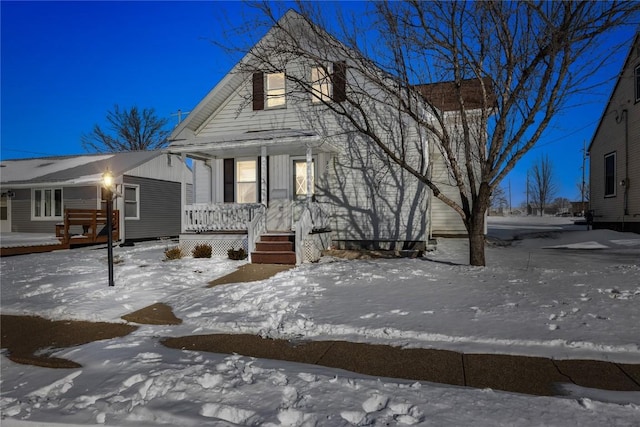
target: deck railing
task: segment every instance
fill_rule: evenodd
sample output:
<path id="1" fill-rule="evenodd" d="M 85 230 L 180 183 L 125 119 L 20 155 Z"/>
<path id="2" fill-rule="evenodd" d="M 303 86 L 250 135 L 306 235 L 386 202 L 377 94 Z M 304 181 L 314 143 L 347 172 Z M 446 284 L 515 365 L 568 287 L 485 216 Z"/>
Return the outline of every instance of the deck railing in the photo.
<path id="1" fill-rule="evenodd" d="M 65 209 L 64 214 L 64 222 L 56 225 L 56 237 L 60 238 L 64 244 L 73 241 L 79 244 L 96 243 L 108 242 L 108 231 L 106 230 L 107 220 L 107 214 L 106 210 L 83 209 Z M 114 210 L 112 216 L 112 225 L 113 241 L 119 240 L 119 210 Z"/>
<path id="2" fill-rule="evenodd" d="M 185 231 L 196 232 L 227 231 L 248 231 L 249 223 L 259 214 L 265 214 L 265 206 L 257 203 L 245 204 L 237 204 L 199 204 L 187 205 L 185 209 L 185 218 L 184 225 Z"/>

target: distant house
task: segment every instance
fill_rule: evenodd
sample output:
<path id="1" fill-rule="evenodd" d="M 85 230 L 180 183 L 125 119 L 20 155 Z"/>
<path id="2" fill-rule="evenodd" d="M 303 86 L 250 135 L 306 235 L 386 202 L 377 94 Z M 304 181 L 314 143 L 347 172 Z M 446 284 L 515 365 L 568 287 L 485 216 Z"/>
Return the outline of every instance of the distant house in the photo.
<path id="1" fill-rule="evenodd" d="M 101 186 L 102 174 L 108 170 L 114 175 L 118 195 L 114 202 L 114 209 L 119 211 L 120 239 L 132 241 L 179 235 L 181 220 L 181 182 L 185 181 L 190 191 L 191 172 L 180 157 L 157 151 L 128 152 L 6 160 L 0 162 L 1 214 L 1 233 L 13 232 L 28 233 L 56 233 L 56 226 L 64 222 L 65 210 L 74 209 L 99 210 L 105 208 L 101 198 Z"/>
<path id="2" fill-rule="evenodd" d="M 618 230 L 640 232 L 640 33 L 637 33 L 608 103 L 604 111 L 589 147 L 590 165 L 590 208 L 593 212 L 594 228 L 608 228 Z"/>
<path id="3" fill-rule="evenodd" d="M 290 11 L 254 46 L 281 64 L 277 69 L 257 60 L 253 51 L 248 53 L 202 100 L 171 134 L 169 151 L 193 159 L 194 204 L 186 204 L 181 244 L 186 250 L 205 240 L 221 255 L 231 248 L 242 247 L 251 254 L 252 262 L 298 263 L 317 259 L 321 250 L 328 247 L 403 250 L 422 250 L 432 235 L 461 235 L 467 232 L 459 215 L 432 195 L 429 189 L 411 174 L 391 161 L 384 152 L 354 128 L 353 124 L 331 111 L 330 104 L 356 108 L 378 114 L 370 124 L 392 144 L 402 135 L 407 140 L 406 159 L 418 169 L 429 170 L 443 192 L 453 199 L 459 198 L 440 149 L 410 120 L 397 120 L 398 111 L 385 103 L 383 93 L 353 67 L 347 49 L 334 39 L 326 37 L 308 59 L 289 55 L 281 48 L 281 36 L 303 40 L 320 30 L 294 11 Z M 438 108 L 448 113 L 451 128 L 456 126 L 456 107 L 448 94 L 450 87 L 437 84 L 418 86 L 415 92 L 433 99 Z M 381 95 L 379 102 L 374 96 L 355 99 L 364 91 Z M 470 82 L 468 92 L 474 91 L 479 82 Z"/>

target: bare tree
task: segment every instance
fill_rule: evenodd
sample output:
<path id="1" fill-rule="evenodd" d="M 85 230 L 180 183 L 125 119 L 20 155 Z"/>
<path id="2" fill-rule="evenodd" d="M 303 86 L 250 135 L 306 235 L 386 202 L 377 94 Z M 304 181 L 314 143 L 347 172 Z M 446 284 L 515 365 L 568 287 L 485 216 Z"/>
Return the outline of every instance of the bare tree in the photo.
<path id="1" fill-rule="evenodd" d="M 503 210 L 509 206 L 505 190 L 502 186 L 497 186 L 494 190 L 491 195 L 490 200 L 490 204 L 491 208 L 498 210 Z"/>
<path id="2" fill-rule="evenodd" d="M 583 182 L 577 182 L 576 185 L 578 197 L 578 199 L 582 201 L 587 202 L 590 200 L 590 188 L 589 183 L 590 182 L 587 181 Z"/>
<path id="3" fill-rule="evenodd" d="M 554 181 L 553 164 L 547 155 L 541 155 L 532 166 L 530 170 L 529 191 L 532 200 L 540 209 L 540 215 L 542 216 L 546 207 L 550 204 L 557 191 L 557 187 Z"/>
<path id="4" fill-rule="evenodd" d="M 318 67 L 326 67 L 327 61 L 345 60 L 347 88 L 339 103 L 320 97 L 317 101 L 333 112 L 343 125 L 343 131 L 360 134 L 366 142 L 429 188 L 433 195 L 459 214 L 467 230 L 470 244 L 469 260 L 471 265 L 485 265 L 484 241 L 485 214 L 490 205 L 491 195 L 518 162 L 540 139 L 571 96 L 586 89 L 584 80 L 600 65 L 597 44 L 598 37 L 626 23 L 640 8 L 639 2 L 547 1 L 507 2 L 420 1 L 374 2 L 368 20 L 373 23 L 368 29 L 354 24 L 357 18 L 331 15 L 331 22 L 342 22 L 338 44 L 335 38 L 320 29 L 329 27 L 323 19 L 322 7 L 312 2 L 299 2 L 298 7 L 308 23 L 304 32 L 296 32 L 278 22 L 277 4 L 263 3 L 257 5 L 270 25 L 274 25 L 281 37 L 271 44 L 259 45 L 252 49 L 242 71 L 278 72 L 285 69 L 288 60 L 301 60 Z M 434 178 L 433 169 L 416 157 L 416 132 L 419 140 L 428 141 L 448 167 L 448 179 Z M 314 95 L 315 86 L 294 74 L 286 74 L 287 78 L 297 90 Z M 440 86 L 424 83 L 450 81 L 444 92 Z M 231 36 L 224 42 L 231 45 L 237 38 Z M 257 28 L 256 21 L 241 32 Z"/>
<path id="5" fill-rule="evenodd" d="M 91 132 L 81 136 L 81 143 L 84 149 L 89 152 L 113 152 L 132 151 L 153 150 L 166 146 L 169 133 L 165 128 L 168 122 L 167 118 L 157 118 L 154 108 L 140 110 L 135 105 L 129 109 L 122 109 L 116 104 L 112 111 L 108 112 L 106 118 L 110 129 L 104 130 L 97 123 Z"/>

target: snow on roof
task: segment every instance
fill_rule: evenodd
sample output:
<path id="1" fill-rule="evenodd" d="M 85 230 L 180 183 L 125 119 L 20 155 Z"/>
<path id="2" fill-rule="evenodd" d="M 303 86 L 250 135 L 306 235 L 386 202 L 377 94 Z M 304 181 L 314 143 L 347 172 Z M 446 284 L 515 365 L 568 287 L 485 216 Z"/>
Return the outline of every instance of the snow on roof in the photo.
<path id="1" fill-rule="evenodd" d="M 161 151 L 136 151 L 130 152 L 68 156 L 6 160 L 0 162 L 0 181 L 3 185 L 10 184 L 51 183 L 51 182 L 72 184 L 85 183 L 94 183 L 100 181 L 102 174 L 108 169 L 116 176 L 121 175 L 139 165 L 144 163 L 161 154 Z"/>

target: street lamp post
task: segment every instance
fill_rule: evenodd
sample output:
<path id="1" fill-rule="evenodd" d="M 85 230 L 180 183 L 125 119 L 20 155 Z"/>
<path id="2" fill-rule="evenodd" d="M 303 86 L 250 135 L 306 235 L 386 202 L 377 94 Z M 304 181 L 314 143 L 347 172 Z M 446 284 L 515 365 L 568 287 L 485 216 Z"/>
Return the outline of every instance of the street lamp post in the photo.
<path id="1" fill-rule="evenodd" d="M 103 194 L 103 198 L 106 202 L 107 225 L 108 255 L 108 286 L 114 286 L 113 261 L 113 229 L 112 218 L 113 214 L 112 210 L 113 190 L 113 176 L 110 171 L 106 171 L 102 176 Z"/>

